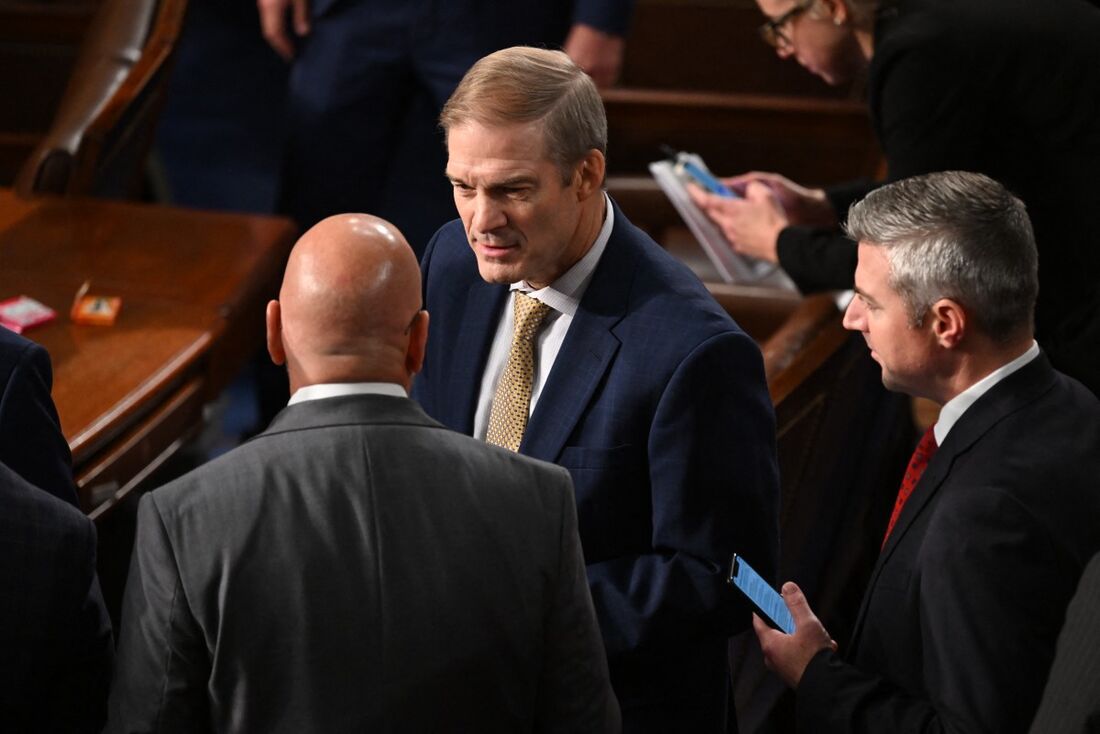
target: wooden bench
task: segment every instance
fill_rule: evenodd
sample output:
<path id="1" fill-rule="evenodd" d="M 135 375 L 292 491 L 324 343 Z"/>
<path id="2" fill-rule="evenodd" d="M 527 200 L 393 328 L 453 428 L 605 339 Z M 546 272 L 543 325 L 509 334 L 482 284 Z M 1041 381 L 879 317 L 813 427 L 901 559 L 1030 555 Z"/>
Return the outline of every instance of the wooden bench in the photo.
<path id="1" fill-rule="evenodd" d="M 609 133 L 608 168 L 610 175 L 648 174 L 648 164 L 663 157 L 661 145 L 700 154 L 717 175 L 731 175 L 751 170 L 776 170 L 803 184 L 818 185 L 878 174 L 883 163 L 864 104 L 856 101 L 785 96 L 627 88 L 609 89 L 602 93 L 608 117 Z"/>
<path id="2" fill-rule="evenodd" d="M 758 29 L 765 19 L 754 0 L 637 0 L 625 51 L 621 83 L 623 87 L 728 92 L 747 94 L 779 94 L 802 97 L 859 99 L 862 89 L 860 81 L 833 87 L 809 73 L 792 59 L 781 59 L 759 36 Z"/>

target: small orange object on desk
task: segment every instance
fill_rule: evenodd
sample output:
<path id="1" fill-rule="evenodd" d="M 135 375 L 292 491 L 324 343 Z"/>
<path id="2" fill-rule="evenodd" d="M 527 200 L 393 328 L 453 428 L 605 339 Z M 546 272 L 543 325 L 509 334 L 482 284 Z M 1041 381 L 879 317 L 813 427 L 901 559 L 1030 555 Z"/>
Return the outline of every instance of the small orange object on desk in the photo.
<path id="1" fill-rule="evenodd" d="M 71 320 L 75 323 L 94 325 L 113 325 L 121 308 L 121 297 L 89 295 L 90 281 L 85 281 L 75 295 L 70 313 Z"/>

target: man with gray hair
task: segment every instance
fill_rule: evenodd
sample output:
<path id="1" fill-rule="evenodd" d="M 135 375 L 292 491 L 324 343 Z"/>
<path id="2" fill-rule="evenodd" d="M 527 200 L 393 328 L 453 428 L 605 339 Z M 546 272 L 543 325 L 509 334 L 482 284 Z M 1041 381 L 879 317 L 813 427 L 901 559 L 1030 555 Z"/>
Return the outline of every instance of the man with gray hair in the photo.
<path id="1" fill-rule="evenodd" d="M 1079 383 L 1053 369 L 1032 338 L 1038 259 L 1025 206 L 997 182 L 977 173 L 944 172 L 903 180 L 872 192 L 849 211 L 848 230 L 859 246 L 855 296 L 845 315 L 845 327 L 862 333 L 888 387 L 941 404 L 939 417 L 920 442 L 907 471 L 847 650 L 841 656 L 795 583 L 784 584 L 783 594 L 797 625 L 793 636 L 774 631 L 756 619 L 756 630 L 769 665 L 795 690 L 800 732 L 1026 732 L 1038 706 L 1066 608 L 1086 564 L 1100 547 L 1100 402 Z"/>
<path id="2" fill-rule="evenodd" d="M 414 394 L 429 414 L 454 429 L 567 468 L 574 482 L 587 574 L 626 731 L 725 733 L 728 689 L 727 637 L 750 624 L 749 610 L 724 578 L 731 553 L 738 552 L 769 577 L 776 569 L 778 499 L 773 416 L 758 347 L 712 299 L 695 276 L 629 222 L 602 189 L 608 136 L 604 108 L 592 80 L 560 52 L 513 47 L 481 59 L 468 73 L 441 113 L 449 151 L 447 170 L 460 218 L 438 231 L 424 255 L 425 302 L 433 313 L 434 332 Z"/>

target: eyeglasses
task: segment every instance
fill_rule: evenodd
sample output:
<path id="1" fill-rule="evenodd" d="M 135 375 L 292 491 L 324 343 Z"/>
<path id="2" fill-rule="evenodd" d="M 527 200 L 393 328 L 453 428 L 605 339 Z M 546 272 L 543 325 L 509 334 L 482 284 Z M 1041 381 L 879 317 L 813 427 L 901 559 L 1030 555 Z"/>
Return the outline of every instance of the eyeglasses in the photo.
<path id="1" fill-rule="evenodd" d="M 808 10 L 817 0 L 800 0 L 794 7 L 776 18 L 768 20 L 760 26 L 759 33 L 762 39 L 769 45 L 777 49 L 788 48 L 792 47 L 792 42 L 783 32 L 783 27 L 798 16 Z"/>

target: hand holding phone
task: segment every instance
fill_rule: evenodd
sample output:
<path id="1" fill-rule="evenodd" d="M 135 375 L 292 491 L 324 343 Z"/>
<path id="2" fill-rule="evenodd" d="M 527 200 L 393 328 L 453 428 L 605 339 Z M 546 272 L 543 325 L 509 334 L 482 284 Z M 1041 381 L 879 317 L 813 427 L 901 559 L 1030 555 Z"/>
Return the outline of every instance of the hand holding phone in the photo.
<path id="1" fill-rule="evenodd" d="M 711 173 L 701 159 L 696 156 L 690 156 L 682 153 L 678 158 L 676 166 L 683 176 L 696 183 L 708 192 L 726 198 L 741 198 L 738 194 L 724 184 Z"/>
<path id="2" fill-rule="evenodd" d="M 774 628 L 792 635 L 795 630 L 794 621 L 781 595 L 739 556 L 734 554 L 731 561 L 729 581 L 745 595 L 754 606 L 759 616 Z"/>
<path id="3" fill-rule="evenodd" d="M 677 164 L 682 173 L 710 193 L 727 198 L 742 198 L 725 185 L 710 172 L 702 162 L 701 159 L 693 160 L 683 155 L 679 160 Z"/>

